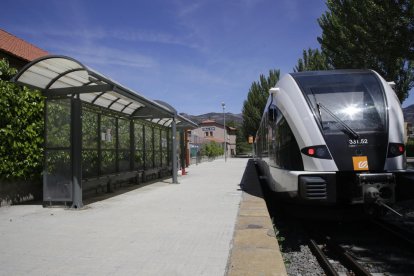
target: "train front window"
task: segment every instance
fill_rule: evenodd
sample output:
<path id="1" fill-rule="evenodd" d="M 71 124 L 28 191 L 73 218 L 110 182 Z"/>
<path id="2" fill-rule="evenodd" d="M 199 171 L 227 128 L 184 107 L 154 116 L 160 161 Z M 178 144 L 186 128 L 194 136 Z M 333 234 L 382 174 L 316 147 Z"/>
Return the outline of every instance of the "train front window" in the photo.
<path id="1" fill-rule="evenodd" d="M 386 123 L 384 94 L 378 79 L 373 73 L 369 72 L 364 73 L 363 72 L 353 73 L 303 75 L 298 74 L 294 76 L 302 90 L 307 97 L 311 106 L 319 121 L 325 134 L 332 134 L 341 131 L 346 133 L 352 136 L 356 136 L 358 132 L 377 131 L 384 131 Z"/>

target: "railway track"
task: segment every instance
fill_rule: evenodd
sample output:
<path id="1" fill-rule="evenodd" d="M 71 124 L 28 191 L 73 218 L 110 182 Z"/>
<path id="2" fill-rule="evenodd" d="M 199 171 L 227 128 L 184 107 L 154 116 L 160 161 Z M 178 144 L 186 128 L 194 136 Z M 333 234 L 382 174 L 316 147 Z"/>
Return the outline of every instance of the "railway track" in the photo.
<path id="1" fill-rule="evenodd" d="M 348 273 L 352 273 L 352 275 L 363 276 L 372 275 L 369 271 L 364 268 L 359 262 L 340 245 L 331 240 L 329 237 L 326 237 L 318 243 L 323 245 L 321 246 L 313 239 L 309 239 L 309 247 L 312 252 L 315 256 L 323 269 L 328 276 L 339 276 L 340 272 L 332 264 L 331 259 L 326 252 L 332 252 L 336 257 L 337 261 L 345 268 L 346 268 Z"/>
<path id="2" fill-rule="evenodd" d="M 268 202 L 269 212 L 274 220 L 278 236 L 283 238 L 280 242 L 282 254 L 287 262 L 287 268 L 289 275 L 380 275 L 414 275 L 414 209 L 412 203 L 406 210 L 402 207 L 396 210 L 404 216 L 396 216 L 392 214 L 388 214 L 379 219 L 371 219 L 367 217 L 362 217 L 355 220 L 327 221 L 320 221 L 291 217 L 290 208 L 281 207 L 273 201 Z"/>
<path id="3" fill-rule="evenodd" d="M 414 233 L 413 231 L 390 222 L 382 219 L 371 219 L 371 222 L 395 238 L 399 240 L 406 246 L 410 247 L 410 248 L 414 253 Z"/>
<path id="4" fill-rule="evenodd" d="M 309 248 L 316 258 L 324 271 L 328 275 L 406 275 L 413 275 L 414 267 L 414 236 L 413 232 L 381 219 L 373 219 L 363 225 L 349 226 L 343 226 L 343 229 L 337 228 L 333 228 L 327 231 L 318 227 L 314 228 L 309 228 L 308 233 L 311 238 L 308 243 Z"/>

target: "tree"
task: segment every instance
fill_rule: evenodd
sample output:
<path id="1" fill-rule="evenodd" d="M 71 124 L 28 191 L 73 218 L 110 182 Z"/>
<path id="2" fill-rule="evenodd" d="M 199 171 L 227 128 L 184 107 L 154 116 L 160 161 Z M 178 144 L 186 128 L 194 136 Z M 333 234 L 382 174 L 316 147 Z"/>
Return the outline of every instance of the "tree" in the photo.
<path id="1" fill-rule="evenodd" d="M 43 127 L 44 99 L 40 92 L 31 90 L 25 87 L 21 87 L 8 81 L 16 73 L 16 69 L 10 68 L 7 61 L 3 59 L 0 62 L 0 179 L 17 179 L 40 178 L 40 173 L 42 168 L 43 150 Z"/>
<path id="2" fill-rule="evenodd" d="M 228 127 L 232 127 L 236 129 L 236 153 L 239 154 L 247 153 L 252 151 L 252 149 L 251 145 L 249 145 L 243 134 L 242 128 L 240 124 L 232 120 L 228 122 L 226 122 L 226 126 Z"/>
<path id="3" fill-rule="evenodd" d="M 252 152 L 252 146 L 249 144 L 248 143 L 245 137 L 241 128 L 237 128 L 236 137 L 236 150 L 237 154 L 249 153 Z"/>
<path id="4" fill-rule="evenodd" d="M 242 112 L 243 120 L 243 133 L 245 140 L 250 135 L 255 136 L 256 132 L 259 127 L 262 115 L 269 95 L 270 88 L 274 87 L 279 79 L 280 74 L 280 70 L 269 70 L 269 76 L 260 75 L 260 80 L 257 82 L 253 82 L 249 90 L 246 101 L 245 99 Z"/>
<path id="5" fill-rule="evenodd" d="M 222 146 L 217 143 L 213 141 L 211 141 L 211 142 L 203 144 L 201 149 L 201 153 L 203 156 L 207 156 L 210 158 L 214 158 L 216 157 L 224 154 L 224 150 L 223 150 Z"/>
<path id="6" fill-rule="evenodd" d="M 333 68 L 328 63 L 327 57 L 317 49 L 314 50 L 310 48 L 307 51 L 303 49 L 303 58 L 299 58 L 298 63 L 293 70 L 295 71 L 293 72 L 309 71 L 322 70 L 328 70 Z"/>
<path id="7" fill-rule="evenodd" d="M 414 0 L 367 0 L 363 1 L 355 0 L 327 0 L 328 11 L 319 18 L 318 22 L 322 30 L 322 36 L 318 38 L 322 51 L 328 58 L 328 62 L 338 69 L 365 68 L 375 70 L 387 80 L 396 82 L 396 93 L 401 101 L 407 98 L 408 92 L 414 85 Z"/>

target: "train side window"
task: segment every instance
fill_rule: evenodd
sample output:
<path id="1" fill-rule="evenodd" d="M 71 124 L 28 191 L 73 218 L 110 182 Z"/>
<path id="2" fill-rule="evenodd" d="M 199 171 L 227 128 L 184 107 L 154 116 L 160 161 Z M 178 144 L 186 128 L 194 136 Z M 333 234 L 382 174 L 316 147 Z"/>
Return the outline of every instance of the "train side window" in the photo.
<path id="1" fill-rule="evenodd" d="M 292 170 L 304 170 L 302 158 L 299 147 L 292 131 L 286 119 L 282 115 L 277 121 L 275 128 L 274 151 L 275 165 L 283 169 Z"/>

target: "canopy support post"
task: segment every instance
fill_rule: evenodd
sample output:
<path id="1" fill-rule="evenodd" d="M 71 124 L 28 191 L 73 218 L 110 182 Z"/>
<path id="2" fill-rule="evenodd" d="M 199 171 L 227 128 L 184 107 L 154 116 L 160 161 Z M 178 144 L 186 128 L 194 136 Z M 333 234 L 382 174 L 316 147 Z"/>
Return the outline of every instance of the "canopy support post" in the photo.
<path id="1" fill-rule="evenodd" d="M 77 209 L 83 207 L 82 196 L 82 127 L 81 114 L 82 110 L 81 105 L 81 101 L 78 94 L 72 101 L 72 164 L 72 170 L 73 192 L 73 199 L 71 208 Z"/>
<path id="2" fill-rule="evenodd" d="M 177 162 L 177 143 L 176 138 L 177 134 L 176 123 L 176 115 L 175 113 L 173 118 L 172 125 L 172 165 L 173 175 L 173 179 L 172 183 L 175 184 L 179 184 L 178 181 L 177 177 L 178 173 Z"/>

